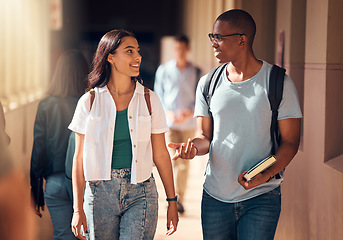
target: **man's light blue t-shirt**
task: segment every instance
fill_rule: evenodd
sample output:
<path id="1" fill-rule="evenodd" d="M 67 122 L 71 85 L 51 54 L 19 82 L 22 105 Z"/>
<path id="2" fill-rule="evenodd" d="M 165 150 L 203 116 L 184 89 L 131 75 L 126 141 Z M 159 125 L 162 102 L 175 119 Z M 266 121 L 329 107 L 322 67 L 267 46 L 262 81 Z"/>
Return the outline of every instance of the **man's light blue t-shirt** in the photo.
<path id="1" fill-rule="evenodd" d="M 209 154 L 210 158 L 206 171 L 206 177 L 204 185 L 204 190 L 213 197 L 221 201 L 232 203 L 242 201 L 254 197 L 272 190 L 281 184 L 283 179 L 273 179 L 255 188 L 246 191 L 238 182 L 238 177 L 240 173 L 247 170 L 261 160 L 270 155 L 272 145 L 270 135 L 271 114 L 270 105 L 268 98 L 269 77 L 272 66 L 266 62 L 264 62 L 259 72 L 250 79 L 237 83 L 230 82 L 226 75 L 226 71 L 223 71 L 211 100 L 210 106 L 213 117 L 213 140 L 212 140 Z M 279 108 L 278 120 L 290 118 L 302 118 L 297 92 L 292 79 L 287 75 L 285 75 L 283 98 Z M 208 111 L 208 106 L 203 95 L 203 90 L 206 76 L 203 76 L 199 83 L 196 94 L 195 116 L 209 116 Z"/>

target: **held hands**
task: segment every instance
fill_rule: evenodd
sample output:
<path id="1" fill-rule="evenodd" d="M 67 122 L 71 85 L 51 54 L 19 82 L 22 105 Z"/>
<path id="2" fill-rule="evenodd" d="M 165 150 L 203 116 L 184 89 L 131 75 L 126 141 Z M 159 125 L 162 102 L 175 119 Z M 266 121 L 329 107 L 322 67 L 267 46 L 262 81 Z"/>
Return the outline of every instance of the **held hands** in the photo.
<path id="1" fill-rule="evenodd" d="M 270 178 L 271 177 L 268 172 L 265 171 L 260 173 L 257 175 L 252 179 L 248 181 L 243 177 L 247 172 L 248 171 L 245 171 L 241 173 L 238 178 L 238 182 L 243 186 L 243 188 L 247 190 L 253 188 L 262 184 L 268 181 Z"/>
<path id="2" fill-rule="evenodd" d="M 172 148 L 176 149 L 175 154 L 172 158 L 172 160 L 177 160 L 179 157 L 183 159 L 192 159 L 197 155 L 198 151 L 196 147 L 194 145 L 191 139 L 189 138 L 187 142 L 188 143 L 170 143 L 167 145 L 171 148 Z"/>
<path id="3" fill-rule="evenodd" d="M 81 226 L 83 226 L 83 229 L 85 233 L 88 233 L 88 229 L 87 225 L 86 218 L 85 214 L 83 210 L 79 210 L 81 211 L 75 211 L 73 215 L 71 226 L 73 234 L 78 238 L 84 240 L 86 240 L 86 237 L 81 234 Z"/>
<path id="4" fill-rule="evenodd" d="M 173 201 L 168 203 L 167 218 L 167 230 L 166 235 L 169 236 L 173 234 L 177 229 L 179 219 L 178 216 L 176 201 Z"/>

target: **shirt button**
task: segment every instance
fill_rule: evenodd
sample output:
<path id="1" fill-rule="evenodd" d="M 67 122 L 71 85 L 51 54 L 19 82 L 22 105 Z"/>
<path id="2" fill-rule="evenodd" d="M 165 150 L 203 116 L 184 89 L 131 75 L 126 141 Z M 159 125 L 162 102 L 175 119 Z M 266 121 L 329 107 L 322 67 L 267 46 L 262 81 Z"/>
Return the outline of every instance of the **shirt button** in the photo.
<path id="1" fill-rule="evenodd" d="M 139 161 L 135 160 L 136 163 Z"/>
<path id="2" fill-rule="evenodd" d="M 134 148 L 136 148 L 136 145 L 134 145 Z"/>
<path id="3" fill-rule="evenodd" d="M 132 116 L 129 116 L 129 119 L 132 119 Z"/>
<path id="4" fill-rule="evenodd" d="M 133 129 L 130 129 L 131 132 L 133 132 Z"/>

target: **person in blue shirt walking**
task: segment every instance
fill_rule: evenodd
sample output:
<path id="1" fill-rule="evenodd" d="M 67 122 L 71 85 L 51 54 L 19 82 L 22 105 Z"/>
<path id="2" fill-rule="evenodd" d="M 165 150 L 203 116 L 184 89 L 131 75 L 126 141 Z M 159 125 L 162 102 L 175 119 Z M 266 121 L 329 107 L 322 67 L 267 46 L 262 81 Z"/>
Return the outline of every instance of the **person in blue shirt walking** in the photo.
<path id="1" fill-rule="evenodd" d="M 188 159 L 209 153 L 209 163 L 207 167 L 202 199 L 201 213 L 203 234 L 203 239 L 219 240 L 234 239 L 245 240 L 273 240 L 281 209 L 281 198 L 280 185 L 283 179 L 282 171 L 291 161 L 297 152 L 300 140 L 300 130 L 302 114 L 300 108 L 297 93 L 291 78 L 285 74 L 283 97 L 279 108 L 278 123 L 281 136 L 281 143 L 275 155 L 277 162 L 251 180 L 245 181 L 243 177 L 247 170 L 263 159 L 270 155 L 272 145 L 270 133 L 270 128 L 272 112 L 268 98 L 268 91 L 269 77 L 272 65 L 255 57 L 252 47 L 256 30 L 255 22 L 249 13 L 238 8 L 222 13 L 215 21 L 212 32 L 209 36 L 216 57 L 220 63 L 228 63 L 219 78 L 209 107 L 203 94 L 206 76 L 201 79 L 197 88 L 195 112 L 201 132 L 200 136 L 183 143 L 170 143 L 169 146 L 178 150 L 173 159 L 180 157 Z M 279 173 L 280 177 L 273 177 Z"/>
<path id="2" fill-rule="evenodd" d="M 195 136 L 196 128 L 196 119 L 193 118 L 195 101 L 195 93 L 197 84 L 200 77 L 200 69 L 192 64 L 188 59 L 188 55 L 190 51 L 190 46 L 189 39 L 184 35 L 179 35 L 174 38 L 174 49 L 175 59 L 173 59 L 164 64 L 160 65 L 156 72 L 154 87 L 155 92 L 159 95 L 166 112 L 168 126 L 170 130 L 167 135 L 167 140 L 170 142 L 185 142 L 188 138 L 192 138 Z M 189 160 L 183 159 L 178 159 L 177 161 L 173 161 L 173 166 L 176 178 L 176 192 L 178 196 L 177 206 L 180 213 L 184 212 L 183 200 L 186 191 L 189 168 Z M 175 153 L 174 149 L 170 149 L 171 155 Z"/>

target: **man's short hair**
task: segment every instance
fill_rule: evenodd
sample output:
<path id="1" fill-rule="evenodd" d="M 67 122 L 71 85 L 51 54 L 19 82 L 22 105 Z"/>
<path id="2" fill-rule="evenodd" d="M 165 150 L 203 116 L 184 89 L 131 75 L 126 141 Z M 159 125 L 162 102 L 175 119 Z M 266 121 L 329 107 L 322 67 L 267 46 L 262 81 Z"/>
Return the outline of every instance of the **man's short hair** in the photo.
<path id="1" fill-rule="evenodd" d="M 183 34 L 181 34 L 176 36 L 175 36 L 174 40 L 178 42 L 182 42 L 186 44 L 187 48 L 189 45 L 189 40 L 187 36 Z"/>
<path id="2" fill-rule="evenodd" d="M 233 9 L 225 12 L 221 14 L 221 15 L 217 17 L 216 21 L 225 21 L 232 25 L 233 27 L 241 30 L 242 32 L 239 33 L 244 34 L 248 37 L 249 44 L 252 46 L 254 39 L 256 31 L 256 25 L 254 20 L 251 15 L 247 12 L 243 10 L 239 9 Z"/>

